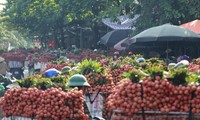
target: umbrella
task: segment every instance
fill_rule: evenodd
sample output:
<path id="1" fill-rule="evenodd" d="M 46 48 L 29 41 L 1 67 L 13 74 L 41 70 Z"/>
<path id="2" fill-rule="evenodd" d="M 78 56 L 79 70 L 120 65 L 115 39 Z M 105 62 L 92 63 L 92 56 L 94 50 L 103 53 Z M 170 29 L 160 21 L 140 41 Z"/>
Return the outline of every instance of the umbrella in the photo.
<path id="1" fill-rule="evenodd" d="M 112 47 L 117 43 L 123 39 L 127 37 L 128 37 L 128 30 L 113 30 L 109 32 L 102 37 L 101 38 L 99 42 L 99 43 L 103 44 L 108 47 Z"/>
<path id="2" fill-rule="evenodd" d="M 135 36 L 130 39 L 130 40 L 136 42 L 134 43 L 143 42 L 149 42 L 156 41 L 160 42 L 175 41 L 181 41 L 196 40 L 200 38 L 200 35 L 197 34 L 187 29 L 177 26 L 168 24 L 164 24 L 164 25 L 154 27 L 147 29 Z M 132 43 L 131 41 L 130 43 Z"/>
<path id="3" fill-rule="evenodd" d="M 168 42 L 175 42 L 179 43 L 175 45 L 179 45 L 181 44 L 185 41 L 186 42 L 198 41 L 199 38 L 200 40 L 200 35 L 197 34 L 187 29 L 177 26 L 169 24 L 165 24 L 163 25 L 162 25 L 154 27 L 147 29 L 142 32 L 131 38 L 129 43 L 131 43 L 136 42 L 133 44 L 142 43 L 146 43 L 144 44 L 151 43 L 158 43 L 160 44 L 164 42 L 168 50 Z M 168 58 L 168 51 L 167 53 L 167 60 Z M 172 45 L 174 45 L 173 43 Z M 131 42 L 132 41 L 134 42 Z"/>
<path id="4" fill-rule="evenodd" d="M 200 24 L 200 20 L 195 20 L 181 25 L 180 26 L 182 27 L 190 30 L 198 34 L 200 34 L 200 26 L 199 28 Z"/>

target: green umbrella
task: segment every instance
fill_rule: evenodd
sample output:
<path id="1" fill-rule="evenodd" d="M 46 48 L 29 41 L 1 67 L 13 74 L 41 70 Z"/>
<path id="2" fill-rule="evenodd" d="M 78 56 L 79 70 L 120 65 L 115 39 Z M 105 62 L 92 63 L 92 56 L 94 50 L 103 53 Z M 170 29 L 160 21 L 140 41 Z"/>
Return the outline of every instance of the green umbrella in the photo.
<path id="1" fill-rule="evenodd" d="M 197 34 L 187 29 L 174 25 L 169 24 L 165 24 L 163 25 L 154 27 L 147 29 L 135 36 L 129 39 L 133 42 L 129 42 L 131 43 L 146 42 L 151 42 L 156 41 L 160 42 L 181 41 L 192 41 L 200 39 L 200 35 Z"/>
<path id="2" fill-rule="evenodd" d="M 168 24 L 163 24 L 165 25 L 155 26 L 157 27 L 152 27 L 148 29 L 147 29 L 133 37 L 128 40 L 129 42 L 126 41 L 126 43 L 131 43 L 129 44 L 129 48 L 130 48 L 134 46 L 141 45 L 152 46 L 152 44 L 159 44 L 160 46 L 164 45 L 168 50 L 169 45 L 173 45 L 173 46 L 177 47 L 186 43 L 197 42 L 199 41 L 200 43 L 200 35 L 197 34 L 187 29 L 183 28 L 179 26 Z M 168 52 L 167 54 L 167 60 L 168 58 Z M 174 44 L 175 43 L 177 44 Z"/>
<path id="3" fill-rule="evenodd" d="M 140 33 L 135 36 L 128 38 L 127 38 L 122 41 L 121 41 L 115 45 L 115 48 L 117 48 L 117 46 L 122 47 L 123 43 L 124 45 L 124 49 L 129 48 L 141 47 L 148 46 L 152 46 L 158 43 L 160 45 L 164 43 L 168 45 L 168 42 L 178 42 L 179 44 L 183 42 L 184 41 L 189 42 L 194 41 L 198 41 L 200 37 L 200 35 L 197 34 L 187 29 L 183 28 L 179 26 L 168 24 L 158 26 L 149 28 Z"/>

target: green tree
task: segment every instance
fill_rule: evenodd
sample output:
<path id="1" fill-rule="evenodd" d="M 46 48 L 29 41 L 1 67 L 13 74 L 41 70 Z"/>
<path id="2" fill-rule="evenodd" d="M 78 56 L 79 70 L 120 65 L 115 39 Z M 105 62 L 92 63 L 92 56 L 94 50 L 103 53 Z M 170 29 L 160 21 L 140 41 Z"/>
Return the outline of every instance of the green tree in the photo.
<path id="1" fill-rule="evenodd" d="M 25 1 L 21 0 L 16 1 L 14 0 L 10 0 L 6 8 L 6 14 L 10 16 L 10 22 L 14 24 L 17 27 L 25 28 L 30 30 L 30 35 L 35 35 L 40 36 L 41 40 L 45 40 L 48 33 L 52 32 L 55 36 L 55 39 L 59 46 L 59 39 L 61 40 L 61 44 L 64 45 L 64 34 L 72 28 L 74 28 L 78 30 L 77 36 L 78 35 L 79 35 L 80 28 L 86 27 L 90 27 L 94 30 L 98 31 L 97 27 L 99 23 L 99 19 L 97 19 L 100 13 L 105 9 L 108 4 L 108 0 L 103 1 L 95 0 L 91 1 L 85 0 L 34 0 L 36 1 L 28 0 Z"/>
<path id="2" fill-rule="evenodd" d="M 3 47 L 6 49 L 7 49 L 9 44 L 12 46 L 19 47 L 26 47 L 27 45 L 26 40 L 22 37 L 23 36 L 14 29 L 11 29 L 11 28 L 8 22 L 7 23 L 8 16 L 3 16 L 5 17 L 0 17 L 0 43 L 2 46 Z"/>
<path id="3" fill-rule="evenodd" d="M 146 29 L 150 27 L 167 23 L 169 23 L 177 25 L 182 24 L 186 22 L 192 21 L 192 20 L 200 18 L 200 13 L 198 9 L 200 5 L 200 1 L 198 0 L 150 0 L 152 1 L 146 0 L 135 0 L 135 3 L 131 0 L 116 0 L 118 4 L 114 4 L 114 2 L 108 6 L 107 5 L 107 9 L 103 12 L 103 16 L 111 17 L 114 19 L 118 15 L 122 15 L 126 14 L 130 16 L 131 17 L 135 14 L 140 14 L 141 16 L 135 25 L 136 26 L 138 31 L 140 31 Z"/>
<path id="4" fill-rule="evenodd" d="M 42 42 L 46 43 L 45 38 L 52 30 L 53 27 L 52 27 L 57 16 L 56 16 L 58 12 L 59 8 L 59 7 L 55 2 L 54 0 L 34 0 L 36 1 L 29 0 L 23 1 L 25 0 L 10 0 L 7 5 L 6 7 L 5 14 L 10 16 L 9 22 L 13 23 L 13 25 L 17 28 L 22 29 L 20 28 L 28 30 L 30 36 L 38 36 L 40 37 Z"/>
<path id="5" fill-rule="evenodd" d="M 56 41 L 59 47 L 65 47 L 65 34 L 73 33 L 76 37 L 76 39 L 80 39 L 82 34 L 80 32 L 81 29 L 86 27 L 91 29 L 93 32 L 92 36 L 96 43 L 100 38 L 99 30 L 102 25 L 101 19 L 107 17 L 112 18 L 112 20 L 116 20 L 116 17 L 120 15 L 128 15 L 132 18 L 136 13 L 141 15 L 137 22 L 134 24 L 137 28 L 138 32 L 153 26 L 159 25 L 167 23 L 171 23 L 177 25 L 197 19 L 200 17 L 200 12 L 198 9 L 200 5 L 199 0 L 150 0 L 111 0 L 24 0 L 8 0 L 5 11 L 5 15 L 9 15 L 9 22 L 13 24 L 18 30 L 25 31 L 31 36 L 38 36 L 43 43 L 47 42 L 49 33 L 53 33 L 55 41 Z"/>

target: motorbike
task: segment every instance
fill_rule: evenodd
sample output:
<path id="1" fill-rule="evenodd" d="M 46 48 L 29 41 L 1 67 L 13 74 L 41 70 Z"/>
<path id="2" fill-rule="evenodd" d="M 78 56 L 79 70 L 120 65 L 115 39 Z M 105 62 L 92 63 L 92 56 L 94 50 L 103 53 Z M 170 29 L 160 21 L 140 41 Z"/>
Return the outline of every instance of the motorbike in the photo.
<path id="1" fill-rule="evenodd" d="M 0 83 L 3 88 L 1 89 L 5 89 L 0 91 L 2 92 L 1 93 L 3 92 L 1 91 L 5 92 L 8 88 L 9 89 L 13 87 L 18 87 L 19 86 L 17 82 L 17 79 L 14 77 L 13 77 L 11 73 L 7 72 L 6 75 L 4 75 L 0 74 Z"/>

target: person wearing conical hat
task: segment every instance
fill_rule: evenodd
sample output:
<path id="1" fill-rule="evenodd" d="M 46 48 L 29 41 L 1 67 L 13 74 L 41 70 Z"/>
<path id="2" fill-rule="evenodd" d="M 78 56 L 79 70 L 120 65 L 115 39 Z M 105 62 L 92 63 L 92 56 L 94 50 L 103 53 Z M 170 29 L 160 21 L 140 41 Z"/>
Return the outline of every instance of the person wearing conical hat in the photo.
<path id="1" fill-rule="evenodd" d="M 73 88 L 77 87 L 79 91 L 80 90 L 83 90 L 83 94 L 87 93 L 86 92 L 86 88 L 90 87 L 90 85 L 85 77 L 86 76 L 84 76 L 80 74 L 76 74 L 72 76 L 71 76 L 68 83 L 68 86 Z M 92 118 L 92 117 L 87 105 L 85 101 L 84 102 L 84 110 L 85 114 L 87 114 L 88 115 L 91 120 Z"/>
<path id="2" fill-rule="evenodd" d="M 71 70 L 72 69 L 68 66 L 64 66 L 66 67 L 63 67 L 61 71 L 61 75 L 69 75 L 69 73 Z"/>
<path id="3" fill-rule="evenodd" d="M 71 87 L 78 87 L 80 91 L 81 90 L 83 89 L 83 93 L 85 93 L 85 89 L 88 87 L 90 87 L 90 85 L 85 77 L 86 76 L 84 76 L 80 74 L 76 74 L 74 75 L 69 79 L 68 86 Z"/>

